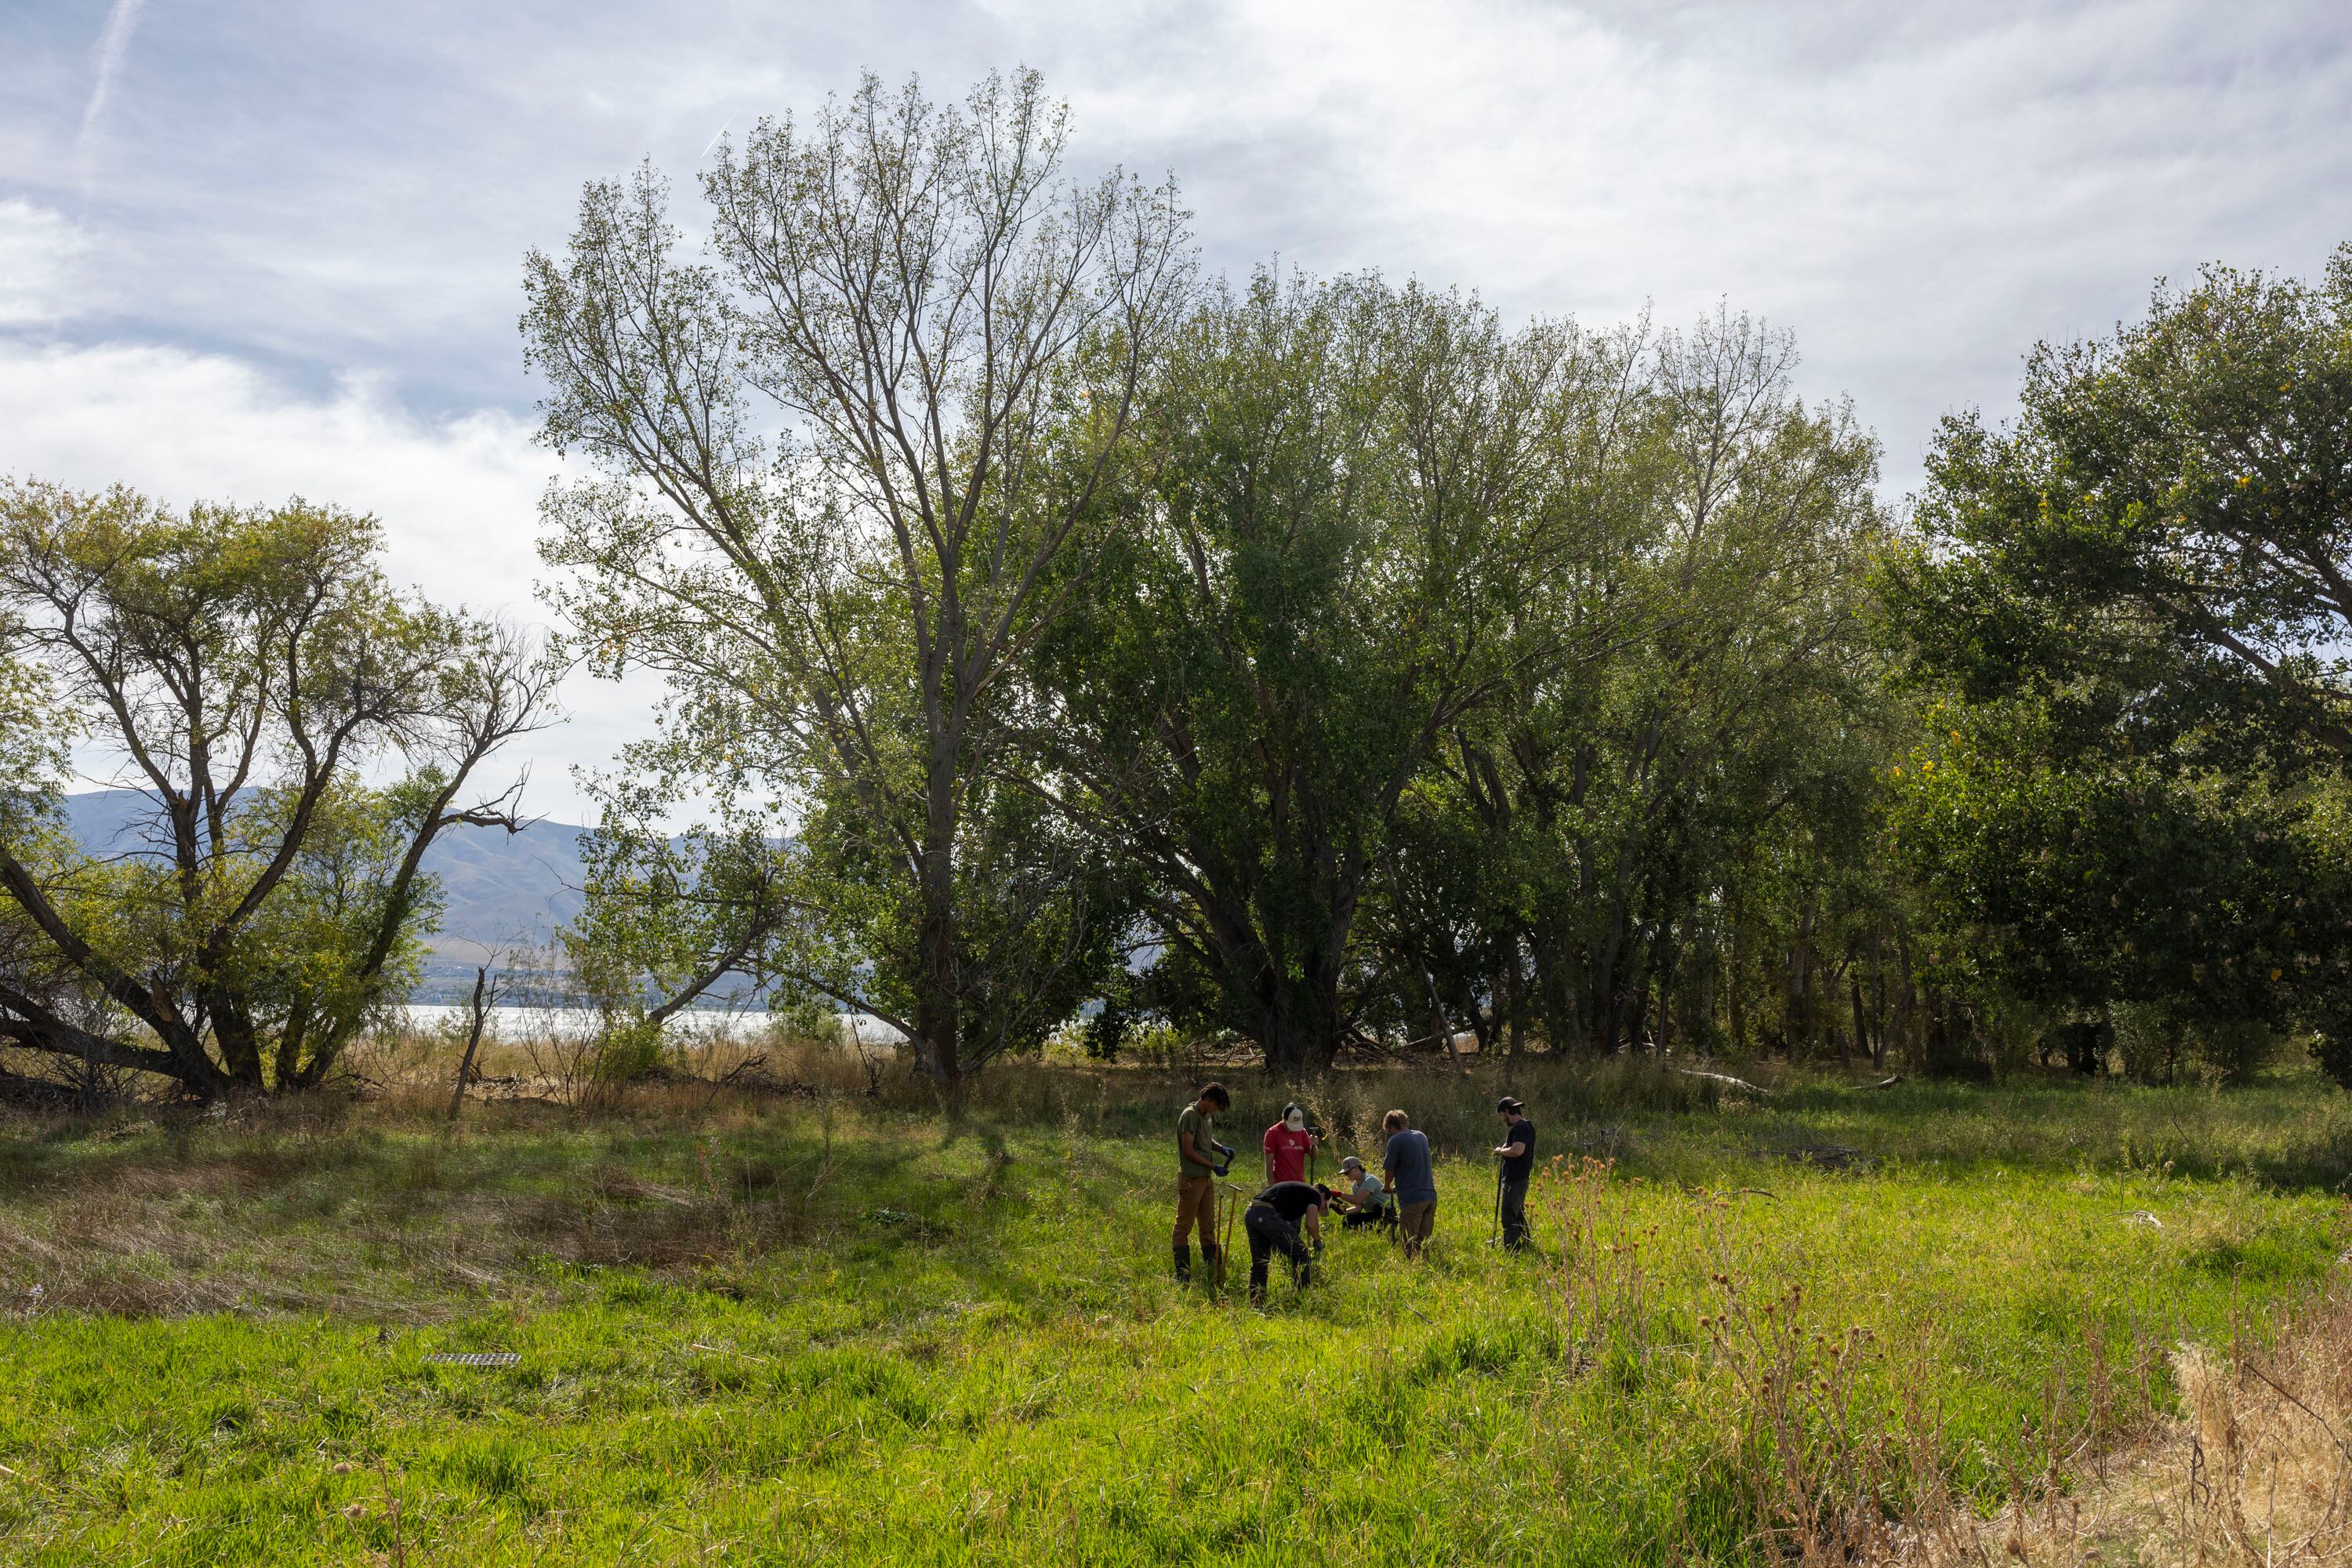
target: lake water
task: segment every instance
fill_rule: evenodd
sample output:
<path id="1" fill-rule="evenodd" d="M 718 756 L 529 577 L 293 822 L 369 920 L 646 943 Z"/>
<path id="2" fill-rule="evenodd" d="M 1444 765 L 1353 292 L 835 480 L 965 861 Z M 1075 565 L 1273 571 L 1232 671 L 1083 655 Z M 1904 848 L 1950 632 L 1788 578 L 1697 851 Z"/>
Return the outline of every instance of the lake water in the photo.
<path id="1" fill-rule="evenodd" d="M 489 1031 L 494 1037 L 511 1039 L 549 1033 L 575 1037 L 593 1030 L 597 1015 L 584 1010 L 498 1006 L 489 1009 Z M 762 1032 L 770 1016 L 763 1010 L 692 1009 L 673 1016 L 667 1026 L 672 1037 L 683 1040 L 741 1037 Z M 463 1005 L 412 1004 L 402 1009 L 409 1026 L 421 1031 L 464 1026 L 471 1013 Z M 845 1036 L 853 1028 L 869 1044 L 889 1043 L 899 1038 L 896 1029 L 868 1016 L 856 1018 L 845 1014 L 840 1016 Z"/>

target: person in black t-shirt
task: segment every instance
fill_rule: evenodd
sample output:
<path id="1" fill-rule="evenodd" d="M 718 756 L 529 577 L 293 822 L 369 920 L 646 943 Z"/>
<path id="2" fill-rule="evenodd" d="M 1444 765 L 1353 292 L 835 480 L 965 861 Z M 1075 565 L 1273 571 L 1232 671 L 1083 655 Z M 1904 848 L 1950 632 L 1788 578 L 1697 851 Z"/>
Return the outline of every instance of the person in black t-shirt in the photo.
<path id="1" fill-rule="evenodd" d="M 1505 1246 L 1516 1249 L 1528 1246 L 1528 1228 L 1525 1209 L 1528 1187 L 1534 1165 L 1535 1125 L 1524 1113 L 1522 1102 L 1507 1095 L 1497 1102 L 1496 1112 L 1505 1126 L 1504 1142 L 1493 1151 L 1501 1163 L 1498 1179 L 1502 1239 Z"/>
<path id="2" fill-rule="evenodd" d="M 1251 1253 L 1250 1295 L 1253 1303 L 1263 1303 L 1267 1284 L 1269 1257 L 1278 1253 L 1290 1263 L 1295 1285 L 1302 1289 L 1311 1282 L 1311 1257 L 1300 1233 L 1302 1222 L 1318 1254 L 1321 1249 L 1320 1220 L 1334 1200 L 1329 1187 L 1296 1181 L 1275 1183 L 1252 1198 L 1243 1216 Z"/>

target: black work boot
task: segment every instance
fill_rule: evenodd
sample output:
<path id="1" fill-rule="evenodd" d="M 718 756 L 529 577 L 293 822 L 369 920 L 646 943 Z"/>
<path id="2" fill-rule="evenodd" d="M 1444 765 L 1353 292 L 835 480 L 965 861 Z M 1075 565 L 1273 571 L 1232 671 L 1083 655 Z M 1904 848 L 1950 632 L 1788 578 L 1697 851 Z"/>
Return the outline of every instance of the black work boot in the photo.
<path id="1" fill-rule="evenodd" d="M 1174 1279 L 1180 1283 L 1188 1283 L 1191 1276 L 1192 1251 L 1188 1242 L 1178 1242 L 1173 1245 Z"/>
<path id="2" fill-rule="evenodd" d="M 1215 1246 L 1204 1241 L 1202 1246 L 1202 1255 L 1204 1272 L 1213 1283 L 1216 1279 L 1219 1250 Z"/>

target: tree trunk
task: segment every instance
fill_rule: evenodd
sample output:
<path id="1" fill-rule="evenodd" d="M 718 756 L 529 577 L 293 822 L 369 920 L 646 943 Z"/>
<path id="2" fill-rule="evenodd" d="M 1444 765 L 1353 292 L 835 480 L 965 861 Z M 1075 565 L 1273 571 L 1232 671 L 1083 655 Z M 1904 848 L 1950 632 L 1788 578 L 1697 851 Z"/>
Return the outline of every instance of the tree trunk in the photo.
<path id="1" fill-rule="evenodd" d="M 1801 1053 L 1811 1056 L 1818 1042 L 1818 1022 L 1813 998 L 1813 981 L 1811 942 L 1813 911 L 1810 897 L 1801 903 L 1790 959 L 1789 1050 L 1793 1060 Z"/>
<path id="2" fill-rule="evenodd" d="M 1337 1055 L 1339 1041 L 1339 1015 L 1336 971 L 1293 976 L 1276 972 L 1271 983 L 1261 987 L 1258 1022 L 1252 1032 L 1264 1052 L 1268 1074 L 1291 1083 L 1329 1068 Z"/>
<path id="3" fill-rule="evenodd" d="M 1508 964 L 1503 974 L 1504 990 L 1503 994 L 1507 1043 L 1504 1055 L 1504 1085 L 1507 1090 L 1512 1087 L 1517 1063 L 1522 1042 L 1522 1021 L 1520 963 L 1516 938 L 1513 942 Z"/>
<path id="4" fill-rule="evenodd" d="M 1874 1069 L 1884 1074 L 1887 1068 L 1889 1013 L 1884 927 L 1874 939 L 1874 1003 L 1873 1058 Z"/>
<path id="5" fill-rule="evenodd" d="M 453 1122 L 458 1114 L 487 1020 L 487 966 L 478 966 L 477 979 L 470 1003 L 470 1026 L 467 1043 L 458 1069 L 448 1114 Z"/>
<path id="6" fill-rule="evenodd" d="M 1854 1043 L 1858 1049 L 1875 1055 L 1872 1050 L 1862 987 L 1858 976 L 1850 977 L 1850 996 L 1853 1016 Z"/>
<path id="7" fill-rule="evenodd" d="M 266 1092 L 267 1085 L 257 1033 L 247 1010 L 235 993 L 222 986 L 207 985 L 203 988 L 205 1009 L 212 1021 L 214 1037 L 233 1089 L 257 1093 Z"/>
<path id="8" fill-rule="evenodd" d="M 956 996 L 952 913 L 950 909 L 936 907 L 926 912 L 920 931 L 920 954 L 924 982 L 918 1004 L 916 1019 L 922 1066 L 929 1076 L 952 1085 L 960 1079 L 959 1038 L 959 1011 Z"/>
<path id="9" fill-rule="evenodd" d="M 1736 1054 L 1744 1058 L 1748 1052 L 1749 1039 L 1744 996 L 1745 921 L 1736 918 L 1731 923 L 1727 963 L 1726 997 L 1727 1023 Z"/>
<path id="10" fill-rule="evenodd" d="M 922 917 L 918 938 L 921 981 L 916 1017 L 922 1067 L 935 1079 L 952 1086 L 960 1082 L 960 988 L 953 879 L 954 820 L 953 797 L 954 770 L 951 749 L 943 756 L 935 745 L 929 781 L 926 831 L 921 868 Z"/>

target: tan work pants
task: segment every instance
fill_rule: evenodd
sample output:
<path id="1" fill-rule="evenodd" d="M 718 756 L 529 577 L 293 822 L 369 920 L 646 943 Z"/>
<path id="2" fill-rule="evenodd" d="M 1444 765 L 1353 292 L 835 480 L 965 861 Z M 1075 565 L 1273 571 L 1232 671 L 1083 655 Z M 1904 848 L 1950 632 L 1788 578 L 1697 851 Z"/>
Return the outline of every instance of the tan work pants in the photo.
<path id="1" fill-rule="evenodd" d="M 1400 1205 L 1401 1237 L 1404 1253 L 1408 1258 L 1417 1256 L 1433 1235 L 1435 1200 Z"/>
<path id="2" fill-rule="evenodd" d="M 1180 1175 L 1178 1186 L 1178 1207 L 1172 1239 L 1174 1247 L 1187 1247 L 1193 1224 L 1198 1223 L 1204 1250 L 1213 1250 L 1217 1244 L 1214 1227 L 1214 1183 L 1213 1175 Z"/>

